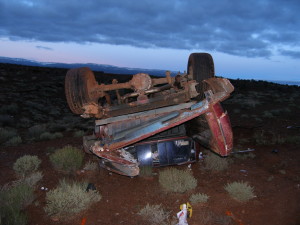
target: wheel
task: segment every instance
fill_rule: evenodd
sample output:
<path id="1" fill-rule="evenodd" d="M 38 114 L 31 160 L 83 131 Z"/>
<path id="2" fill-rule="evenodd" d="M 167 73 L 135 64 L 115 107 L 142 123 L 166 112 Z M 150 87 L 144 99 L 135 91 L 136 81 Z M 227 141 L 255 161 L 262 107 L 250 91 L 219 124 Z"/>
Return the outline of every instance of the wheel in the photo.
<path id="1" fill-rule="evenodd" d="M 214 64 L 213 59 L 211 55 L 207 53 L 191 53 L 188 60 L 187 70 L 189 75 L 192 75 L 193 79 L 200 83 L 196 87 L 196 89 L 199 94 L 195 99 L 198 101 L 203 100 L 205 97 L 204 91 L 211 89 L 208 84 L 202 81 L 206 79 L 211 78 L 215 76 Z M 192 137 L 196 135 L 203 137 L 203 141 L 199 144 L 207 145 L 206 141 L 209 141 L 211 135 L 207 121 L 204 115 L 195 118 L 185 123 L 186 128 L 188 136 Z"/>
<path id="2" fill-rule="evenodd" d="M 200 95 L 196 97 L 196 100 L 200 100 L 204 99 L 205 96 L 203 92 L 209 89 L 209 85 L 202 81 L 206 79 L 211 78 L 215 76 L 214 64 L 213 59 L 211 55 L 207 53 L 191 53 L 188 60 L 187 71 L 189 75 L 192 75 L 193 79 L 197 81 L 199 83 L 196 87 L 196 89 L 199 94 Z"/>
<path id="3" fill-rule="evenodd" d="M 77 68 L 71 69 L 67 72 L 65 79 L 65 91 L 66 97 L 69 107 L 74 114 L 81 114 L 85 111 L 82 108 L 84 104 L 92 102 L 96 102 L 95 101 L 91 96 L 89 92 L 89 91 L 93 89 L 93 87 L 97 86 L 97 82 L 93 73 L 89 68 L 85 67 L 81 68 Z"/>

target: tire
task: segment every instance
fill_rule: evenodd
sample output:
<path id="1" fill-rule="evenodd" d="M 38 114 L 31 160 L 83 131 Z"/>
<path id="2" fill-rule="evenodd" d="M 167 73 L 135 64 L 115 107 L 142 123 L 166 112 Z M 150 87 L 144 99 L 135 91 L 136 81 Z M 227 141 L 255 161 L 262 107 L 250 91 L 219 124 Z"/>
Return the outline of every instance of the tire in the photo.
<path id="1" fill-rule="evenodd" d="M 206 79 L 211 78 L 215 76 L 214 64 L 213 59 L 211 55 L 207 53 L 191 53 L 188 60 L 187 70 L 188 74 L 192 75 L 193 79 L 197 81 L 199 83 L 196 87 L 196 89 L 199 94 L 196 98 L 196 100 L 200 100 L 204 99 L 205 96 L 203 92 L 209 89 L 209 85 L 202 81 Z"/>
<path id="2" fill-rule="evenodd" d="M 87 103 L 93 102 L 96 100 L 93 100 L 89 94 L 89 91 L 93 89 L 97 84 L 95 77 L 93 73 L 90 69 L 86 67 L 81 67 L 83 68 L 78 68 L 70 69 L 67 73 L 65 79 L 65 91 L 66 97 L 69 107 L 74 114 L 83 114 L 84 110 L 82 109 L 83 105 Z"/>
<path id="3" fill-rule="evenodd" d="M 195 100 L 199 101 L 204 99 L 205 97 L 204 91 L 206 91 L 210 89 L 209 85 L 202 81 L 209 78 L 215 77 L 214 63 L 211 55 L 207 53 L 191 53 L 188 60 L 187 70 L 189 75 L 192 75 L 193 79 L 200 83 L 196 87 L 196 89 L 199 94 L 195 99 Z M 204 115 L 195 118 L 185 123 L 186 128 L 188 136 L 193 137 L 195 134 L 200 135 L 205 132 L 209 136 L 204 139 L 209 141 L 210 132 L 208 124 Z M 206 146 L 208 143 L 201 142 L 200 144 Z"/>

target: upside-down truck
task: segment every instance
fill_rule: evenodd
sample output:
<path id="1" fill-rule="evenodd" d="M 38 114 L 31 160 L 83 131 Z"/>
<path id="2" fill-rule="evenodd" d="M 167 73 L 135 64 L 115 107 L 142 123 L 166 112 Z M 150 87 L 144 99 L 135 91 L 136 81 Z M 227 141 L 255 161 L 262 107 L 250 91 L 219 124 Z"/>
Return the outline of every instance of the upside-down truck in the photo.
<path id="1" fill-rule="evenodd" d="M 72 112 L 86 118 L 95 118 L 95 126 L 93 135 L 83 137 L 83 144 L 85 152 L 96 155 L 100 161 L 100 166 L 114 172 L 131 177 L 138 175 L 142 166 L 162 166 L 196 162 L 199 154 L 199 146 L 205 146 L 221 156 L 227 156 L 233 148 L 233 136 L 228 114 L 222 108 L 220 102 L 229 97 L 234 88 L 228 79 L 215 77 L 213 57 L 207 53 L 193 53 L 188 57 L 187 72 L 179 73 L 172 77 L 170 72 L 166 70 L 166 77 L 153 78 L 149 74 L 143 73 L 134 74 L 128 82 L 119 83 L 115 78 L 111 84 L 98 84 L 92 71 L 88 67 L 70 69 L 67 73 L 65 79 L 65 91 L 68 104 Z"/>

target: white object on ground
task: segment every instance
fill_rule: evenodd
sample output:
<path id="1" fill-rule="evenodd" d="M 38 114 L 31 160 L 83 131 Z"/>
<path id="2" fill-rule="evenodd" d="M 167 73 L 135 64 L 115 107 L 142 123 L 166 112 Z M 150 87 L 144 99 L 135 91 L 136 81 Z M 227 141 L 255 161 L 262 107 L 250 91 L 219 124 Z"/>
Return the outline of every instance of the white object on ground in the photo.
<path id="1" fill-rule="evenodd" d="M 177 218 L 179 219 L 179 223 L 176 225 L 188 225 L 187 220 L 187 208 L 186 204 L 183 204 L 183 208 L 182 206 L 183 209 L 179 212 L 177 214 Z"/>
<path id="2" fill-rule="evenodd" d="M 199 154 L 199 160 L 202 159 L 204 159 L 203 153 L 201 151 Z"/>

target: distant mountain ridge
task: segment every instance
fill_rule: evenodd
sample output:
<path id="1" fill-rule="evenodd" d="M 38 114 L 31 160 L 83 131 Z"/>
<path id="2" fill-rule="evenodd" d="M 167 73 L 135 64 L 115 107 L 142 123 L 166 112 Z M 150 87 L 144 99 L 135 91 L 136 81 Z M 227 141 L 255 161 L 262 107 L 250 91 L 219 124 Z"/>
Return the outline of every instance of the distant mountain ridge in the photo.
<path id="1" fill-rule="evenodd" d="M 146 73 L 151 75 L 160 76 L 165 76 L 165 74 L 166 70 L 153 69 L 131 68 L 124 67 L 120 67 L 109 65 L 102 64 L 86 63 L 74 63 L 70 64 L 66 63 L 59 63 L 41 62 L 20 58 L 14 58 L 4 57 L 0 56 L 0 63 L 5 63 L 22 65 L 31 66 L 45 67 L 56 68 L 66 68 L 66 69 L 82 67 L 89 67 L 91 70 L 96 71 L 101 71 L 106 73 L 121 74 L 131 74 L 129 75 L 140 73 Z M 172 71 L 173 75 L 177 73 L 177 72 Z"/>
<path id="2" fill-rule="evenodd" d="M 74 63 L 70 64 L 66 63 L 61 63 L 41 62 L 20 58 L 16 58 L 4 57 L 0 56 L 0 63 L 4 63 L 21 65 L 30 66 L 44 67 L 57 68 L 64 68 L 66 69 L 82 67 L 89 67 L 91 70 L 96 71 L 101 71 L 105 73 L 120 74 L 127 74 L 131 75 L 139 73 L 146 73 L 151 75 L 160 76 L 165 76 L 165 74 L 166 70 L 152 69 L 132 68 L 112 66 L 112 65 L 99 64 L 87 63 Z M 279 84 L 286 85 L 293 85 L 300 86 L 300 82 L 298 81 L 287 81 L 281 80 L 283 81 L 275 80 L 264 80 L 266 81 Z M 172 75 L 176 75 L 178 71 L 171 71 Z"/>

